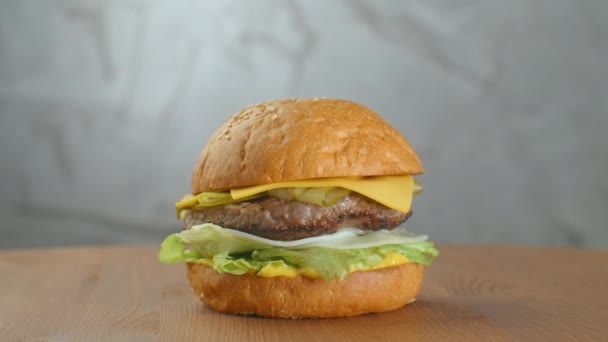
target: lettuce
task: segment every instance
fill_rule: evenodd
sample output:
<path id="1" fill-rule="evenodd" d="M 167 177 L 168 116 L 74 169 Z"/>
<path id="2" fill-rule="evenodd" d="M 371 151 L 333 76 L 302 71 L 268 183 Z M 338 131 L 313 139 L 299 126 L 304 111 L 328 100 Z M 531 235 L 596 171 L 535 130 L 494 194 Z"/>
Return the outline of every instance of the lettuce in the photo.
<path id="1" fill-rule="evenodd" d="M 372 248 L 345 250 L 332 249 L 321 247 L 313 247 L 300 250 L 289 250 L 281 248 L 273 248 L 253 252 L 251 257 L 255 260 L 265 261 L 281 259 L 293 267 L 310 267 L 318 271 L 321 276 L 326 279 L 332 279 L 336 277 L 343 279 L 350 271 L 352 266 L 356 269 L 366 269 L 380 264 L 385 257 Z"/>
<path id="2" fill-rule="evenodd" d="M 378 250 L 380 253 L 385 254 L 391 252 L 397 252 L 407 257 L 411 261 L 426 265 L 429 265 L 433 260 L 440 253 L 434 247 L 433 243 L 429 241 L 426 241 L 417 243 L 400 245 L 397 244 L 393 245 L 388 245 L 380 246 Z"/>
<path id="3" fill-rule="evenodd" d="M 209 264 L 219 272 L 239 275 L 247 273 L 255 273 L 269 264 L 290 266 L 296 268 L 309 267 L 315 270 L 326 280 L 337 278 L 343 279 L 350 271 L 368 269 L 381 263 L 387 254 L 396 252 L 405 256 L 412 262 L 428 265 L 439 253 L 431 242 L 407 232 L 398 230 L 375 232 L 367 232 L 353 229 L 328 235 L 326 239 L 332 241 L 332 246 L 337 246 L 341 248 L 326 248 L 327 240 L 316 238 L 307 241 L 299 240 L 288 243 L 263 239 L 244 233 L 235 234 L 235 231 L 211 224 L 203 224 L 170 236 L 162 243 L 159 258 L 162 263 L 199 262 Z M 388 244 L 374 245 L 363 248 L 345 249 L 340 239 L 356 245 L 370 245 L 366 241 L 382 242 Z M 401 243 L 386 243 L 394 240 Z"/>
<path id="4" fill-rule="evenodd" d="M 223 254 L 214 255 L 212 259 L 214 269 L 221 273 L 228 273 L 237 275 L 241 275 L 253 271 L 258 271 L 263 265 L 263 263 L 259 261 L 249 260 L 245 258 L 236 258 L 231 256 L 226 253 L 221 253 Z"/>
<path id="5" fill-rule="evenodd" d="M 161 246 L 161 250 L 159 254 L 159 259 L 161 263 L 169 264 L 173 263 L 186 262 L 194 262 L 204 257 L 196 250 L 191 248 L 187 243 L 183 241 L 179 234 L 172 234 L 164 240 Z"/>

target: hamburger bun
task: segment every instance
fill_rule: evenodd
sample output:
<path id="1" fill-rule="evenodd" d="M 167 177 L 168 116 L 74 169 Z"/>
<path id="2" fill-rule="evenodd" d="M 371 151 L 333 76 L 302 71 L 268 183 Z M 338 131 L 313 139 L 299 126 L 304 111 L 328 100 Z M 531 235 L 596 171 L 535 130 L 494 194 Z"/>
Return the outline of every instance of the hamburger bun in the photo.
<path id="1" fill-rule="evenodd" d="M 395 310 L 413 301 L 421 289 L 424 271 L 424 266 L 415 262 L 371 271 L 352 272 L 343 280 L 336 279 L 329 281 L 298 276 L 294 278 L 277 277 L 265 278 L 247 274 L 243 275 L 220 274 L 210 267 L 198 264 L 187 264 L 188 278 L 195 292 L 205 304 L 220 312 L 278 318 L 317 318 L 344 317 Z"/>
<path id="2" fill-rule="evenodd" d="M 194 168 L 191 180 L 192 195 L 212 191 L 224 191 L 236 188 L 284 181 L 331 177 L 406 175 L 420 174 L 424 171 L 419 158 L 409 142 L 396 130 L 370 109 L 351 101 L 335 99 L 286 99 L 266 102 L 248 107 L 231 116 L 212 136 L 203 150 Z M 302 276 L 289 277 L 277 276 L 268 278 L 249 273 L 241 275 L 218 271 L 201 263 L 186 262 L 188 279 L 195 292 L 205 304 L 220 312 L 282 318 L 314 318 L 343 317 L 394 310 L 412 301 L 421 289 L 425 265 L 415 262 L 373 270 L 350 272 L 342 279 L 337 278 L 315 279 Z M 270 228 L 289 233 L 302 233 L 308 226 L 300 222 L 300 216 L 322 212 L 327 207 L 301 202 L 292 204 L 287 200 L 267 196 L 257 199 L 185 212 L 186 230 L 198 224 L 211 223 L 259 236 Z M 409 213 L 396 211 L 370 199 L 357 202 L 358 194 L 347 194 L 330 210 L 339 217 L 336 227 L 346 216 L 360 218 L 351 227 L 367 230 L 384 229 L 391 230 L 409 217 Z M 280 212 L 280 216 L 296 222 L 293 227 L 287 225 L 271 226 L 268 218 Z M 362 206 L 365 215 L 339 214 L 337 207 L 355 210 L 355 202 Z M 244 213 L 250 210 L 264 219 L 258 222 Z M 394 212 L 401 215 L 395 223 L 387 219 Z M 381 217 L 377 228 L 369 219 L 373 216 Z M 324 236 L 324 231 L 320 230 L 313 236 Z M 239 226 L 233 222 L 235 217 L 242 221 Z M 306 208 L 290 211 L 291 207 Z M 202 215 L 199 223 L 194 219 Z"/>
<path id="3" fill-rule="evenodd" d="M 419 174 L 424 171 L 419 158 L 410 144 L 400 133 L 367 107 L 351 101 L 336 99 L 286 99 L 267 102 L 250 106 L 233 115 L 212 136 L 201 154 L 192 174 L 192 194 L 282 181 L 329 177 Z"/>

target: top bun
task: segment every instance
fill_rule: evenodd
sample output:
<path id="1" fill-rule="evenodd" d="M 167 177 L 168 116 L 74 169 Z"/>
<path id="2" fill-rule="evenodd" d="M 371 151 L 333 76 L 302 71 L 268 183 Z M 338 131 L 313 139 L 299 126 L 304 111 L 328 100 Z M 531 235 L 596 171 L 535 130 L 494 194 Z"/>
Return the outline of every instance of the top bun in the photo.
<path id="1" fill-rule="evenodd" d="M 212 136 L 200 156 L 192 174 L 192 193 L 197 194 L 204 191 L 218 191 L 241 187 L 282 181 L 329 177 L 397 175 L 423 173 L 423 167 L 415 151 L 403 136 L 374 112 L 359 104 L 347 100 L 315 98 L 311 99 L 288 99 L 271 101 L 250 106 L 231 116 Z"/>

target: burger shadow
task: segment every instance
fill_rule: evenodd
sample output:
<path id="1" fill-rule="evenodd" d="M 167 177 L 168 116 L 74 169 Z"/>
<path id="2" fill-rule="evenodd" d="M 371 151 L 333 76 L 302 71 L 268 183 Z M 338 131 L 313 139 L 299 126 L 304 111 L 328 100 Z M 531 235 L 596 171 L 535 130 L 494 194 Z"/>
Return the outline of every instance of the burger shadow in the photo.
<path id="1" fill-rule="evenodd" d="M 341 318 L 297 319 L 280 319 L 256 316 L 235 315 L 218 312 L 205 306 L 201 306 L 199 313 L 204 316 L 207 322 L 222 321 L 222 326 L 233 330 L 233 334 L 255 331 L 257 336 L 261 336 L 283 340 L 342 340 L 346 338 L 350 340 L 368 340 L 381 337 L 384 341 L 401 341 L 407 338 L 421 338 L 426 336 L 436 328 L 436 322 L 430 319 L 424 319 L 432 315 L 436 317 L 438 313 L 449 313 L 454 311 L 453 306 L 448 303 L 425 299 L 421 299 L 397 310 L 381 313 L 374 313 L 351 317 Z"/>

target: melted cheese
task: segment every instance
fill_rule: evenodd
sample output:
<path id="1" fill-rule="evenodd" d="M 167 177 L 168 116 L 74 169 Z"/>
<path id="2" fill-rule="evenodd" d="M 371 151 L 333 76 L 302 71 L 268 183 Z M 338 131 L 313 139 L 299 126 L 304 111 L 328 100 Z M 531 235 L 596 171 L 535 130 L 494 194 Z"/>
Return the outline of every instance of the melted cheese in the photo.
<path id="1" fill-rule="evenodd" d="M 292 181 L 279 182 L 234 189 L 230 190 L 233 199 L 237 200 L 249 197 L 272 189 L 296 187 L 340 187 L 348 189 L 361 194 L 374 200 L 392 209 L 407 213 L 410 209 L 412 201 L 414 181 L 413 177 L 409 175 L 402 175 L 400 176 L 355 177 L 344 177 L 313 179 Z"/>
<path id="2" fill-rule="evenodd" d="M 378 269 L 396 266 L 398 266 L 409 262 L 409 261 L 406 256 L 396 252 L 391 252 L 386 255 L 382 263 L 378 264 L 371 268 L 375 270 Z"/>
<path id="3" fill-rule="evenodd" d="M 421 186 L 409 175 L 395 176 L 357 177 L 340 177 L 302 180 L 279 182 L 233 189 L 225 192 L 205 192 L 195 195 L 186 195 L 176 203 L 176 216 L 181 219 L 186 209 L 203 209 L 210 206 L 221 205 L 246 200 L 264 195 L 266 191 L 283 188 L 304 188 L 337 187 L 344 188 L 359 193 L 380 203 L 392 209 L 407 213 L 411 206 L 413 194 L 421 192 Z"/>
<path id="4" fill-rule="evenodd" d="M 321 275 L 316 269 L 309 267 L 296 268 L 279 261 L 274 262 L 269 262 L 256 273 L 249 272 L 258 276 L 266 278 L 279 277 L 294 278 L 298 276 L 302 276 L 314 279 L 321 279 Z M 407 257 L 397 252 L 390 252 L 385 255 L 382 262 L 372 267 L 360 268 L 351 267 L 350 273 L 354 272 L 371 270 L 375 270 L 402 265 L 410 262 Z M 210 259 L 198 259 L 195 263 L 213 268 L 213 261 Z"/>
<path id="5" fill-rule="evenodd" d="M 270 262 L 257 272 L 257 276 L 268 278 L 283 276 L 281 277 L 293 278 L 297 276 L 302 276 L 315 279 L 320 279 L 321 277 L 318 271 L 310 267 L 296 268 L 289 266 L 279 262 Z M 369 268 L 357 269 L 351 268 L 350 272 L 364 271 L 369 270 L 374 270 L 391 267 L 398 266 L 409 262 L 409 260 L 402 254 L 395 252 L 391 252 L 386 255 L 381 263 Z"/>

